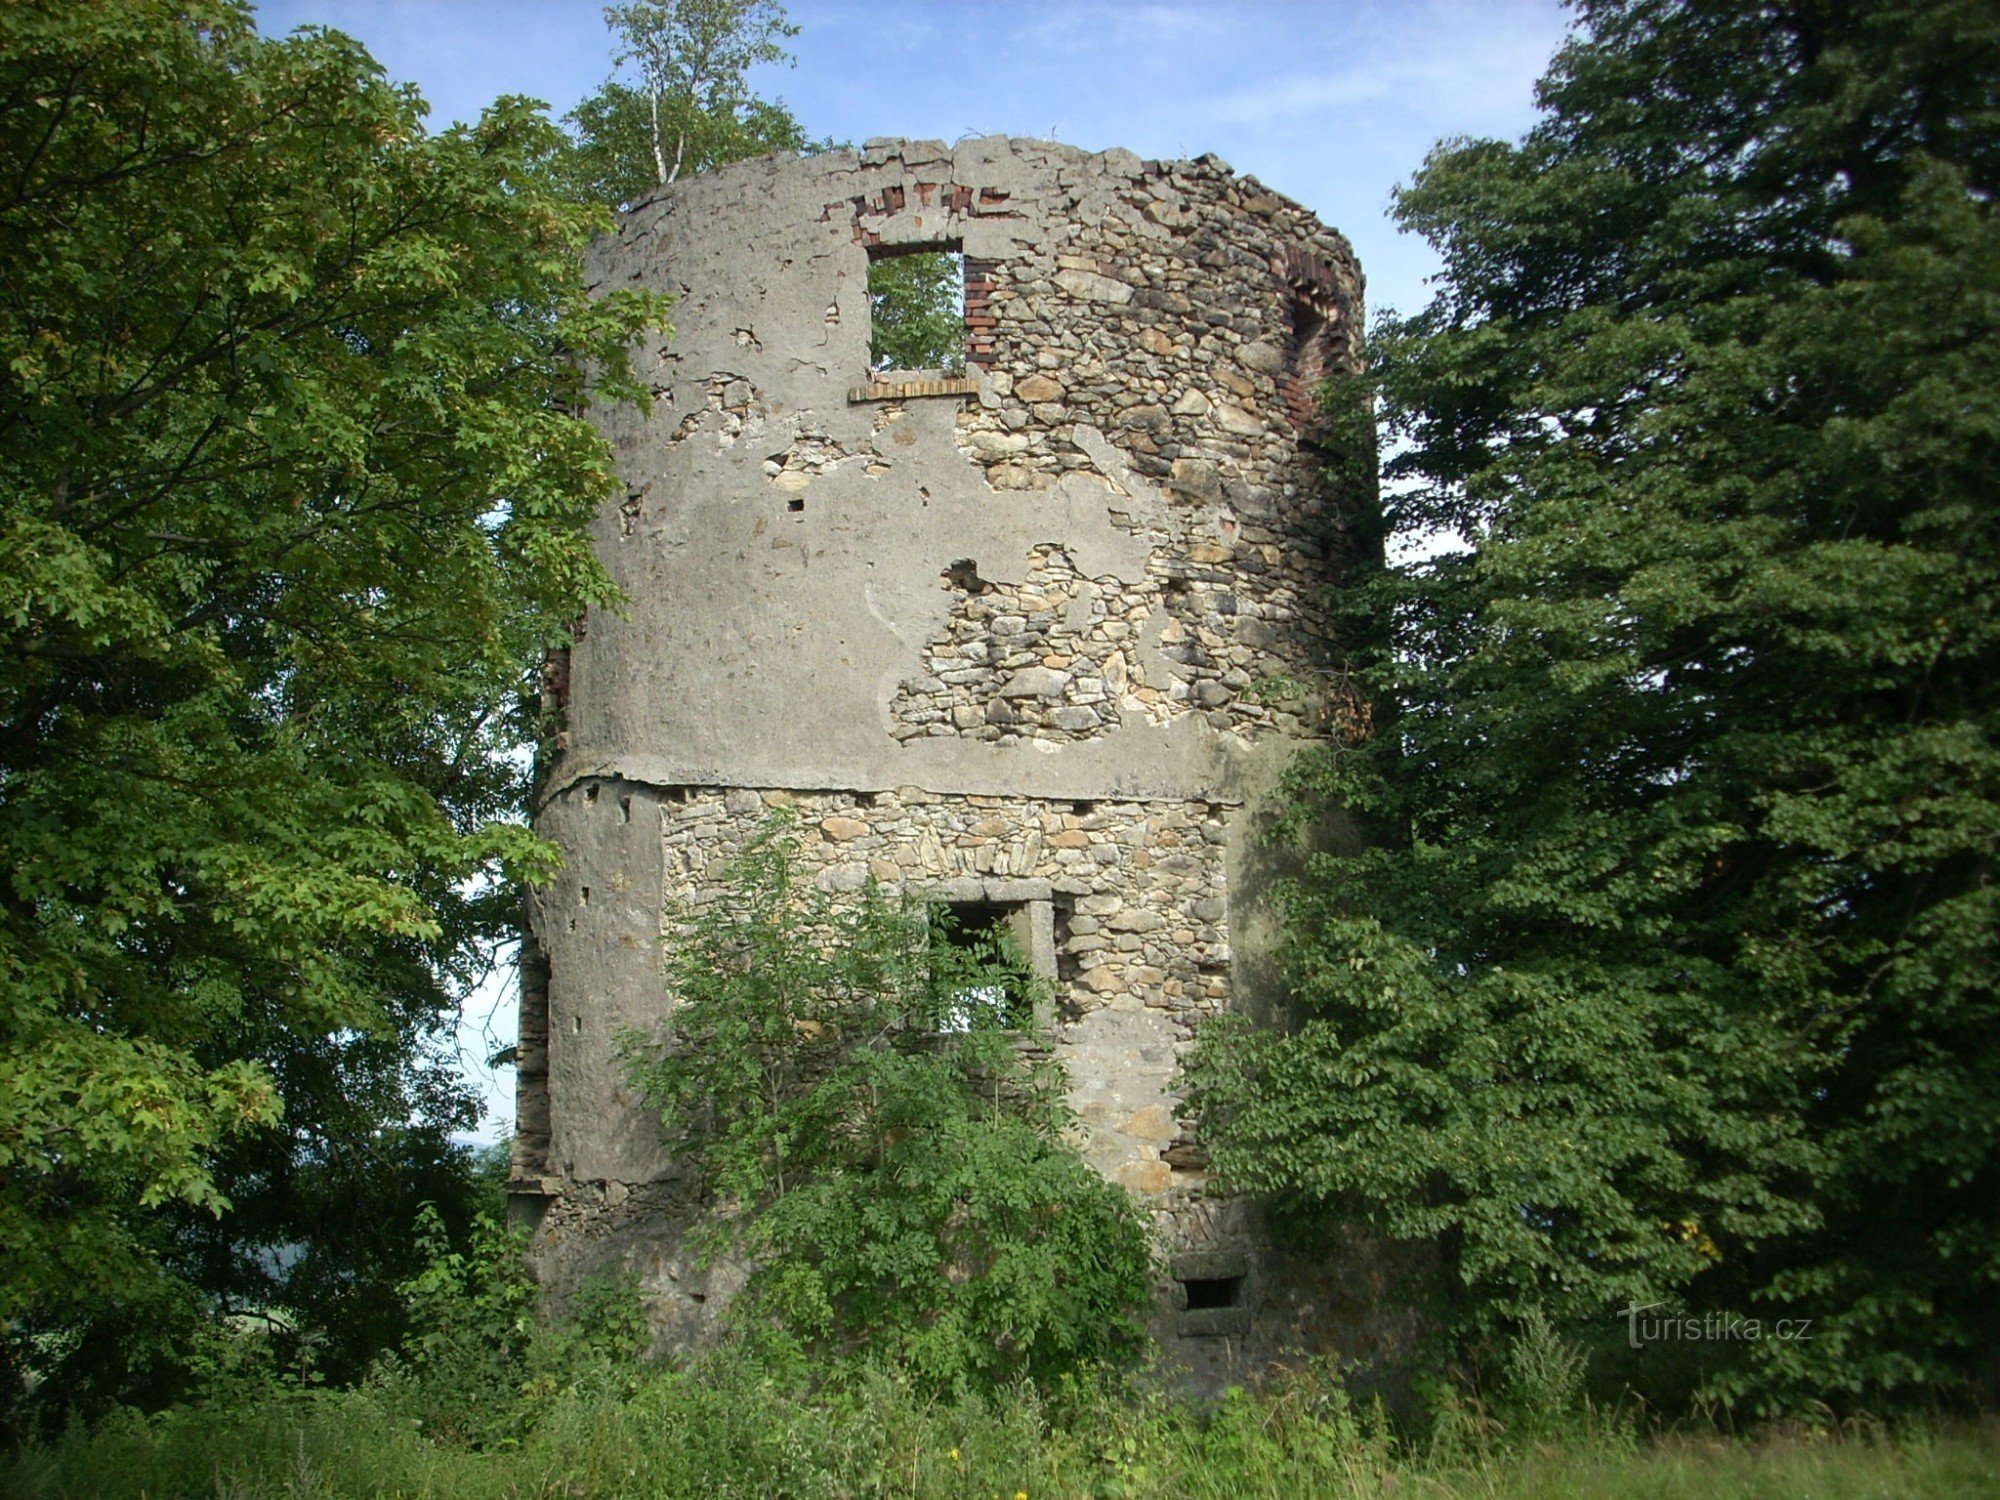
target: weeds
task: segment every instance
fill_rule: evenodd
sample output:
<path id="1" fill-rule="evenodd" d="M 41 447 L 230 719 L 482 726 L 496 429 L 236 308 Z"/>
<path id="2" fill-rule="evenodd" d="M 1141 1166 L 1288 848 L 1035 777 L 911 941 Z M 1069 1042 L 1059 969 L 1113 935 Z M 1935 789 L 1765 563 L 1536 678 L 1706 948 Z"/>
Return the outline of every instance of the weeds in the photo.
<path id="1" fill-rule="evenodd" d="M 857 1368 L 808 1392 L 728 1350 L 678 1369 L 626 1364 L 622 1383 L 606 1383 L 587 1359 L 578 1378 L 512 1409 L 520 1429 L 478 1451 L 458 1436 L 426 1433 L 403 1386 L 380 1382 L 356 1391 L 291 1391 L 253 1408 L 183 1408 L 153 1418 L 121 1417 L 0 1459 L 0 1491 L 26 1500 L 217 1497 L 233 1500 L 343 1500 L 358 1497 L 650 1500 L 654 1497 L 907 1497 L 912 1500 L 999 1496 L 1213 1500 L 1342 1500 L 1381 1496 L 1533 1500 L 1641 1495 L 1667 1500 L 1725 1500 L 1729 1497 L 1991 1496 L 2000 1484 L 2000 1429 L 1796 1424 L 1739 1440 L 1699 1430 L 1634 1440 L 1630 1422 L 1591 1420 L 1588 1411 L 1531 1436 L 1487 1415 L 1467 1426 L 1463 1407 L 1443 1419 L 1457 1436 L 1440 1438 L 1435 1423 L 1398 1426 L 1377 1405 L 1356 1406 L 1333 1373 L 1316 1366 L 1289 1371 L 1202 1408 L 1173 1397 L 1158 1380 L 1076 1376 L 1044 1389 L 1022 1382 L 981 1397 L 939 1398 L 889 1369 Z"/>

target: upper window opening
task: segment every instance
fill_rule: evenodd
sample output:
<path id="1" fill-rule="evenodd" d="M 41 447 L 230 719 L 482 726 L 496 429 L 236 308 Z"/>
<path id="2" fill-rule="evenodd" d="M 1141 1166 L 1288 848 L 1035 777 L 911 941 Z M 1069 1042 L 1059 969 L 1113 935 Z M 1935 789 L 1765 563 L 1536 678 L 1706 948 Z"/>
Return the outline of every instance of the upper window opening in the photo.
<path id="1" fill-rule="evenodd" d="M 926 371 L 960 377 L 966 369 L 966 258 L 956 246 L 871 246 L 868 279 L 871 372 Z"/>
<path id="2" fill-rule="evenodd" d="M 1321 384 L 1338 369 L 1340 360 L 1340 323 L 1337 306 L 1317 288 L 1307 288 L 1297 291 L 1290 304 L 1291 339 L 1290 364 L 1282 389 L 1293 419 L 1302 432 L 1317 426 L 1322 421 L 1318 401 Z"/>
<path id="3" fill-rule="evenodd" d="M 1301 296 L 1292 303 L 1292 360 L 1294 369 L 1302 379 L 1315 385 L 1332 373 L 1336 358 L 1334 344 L 1337 325 L 1328 308 L 1317 297 Z"/>

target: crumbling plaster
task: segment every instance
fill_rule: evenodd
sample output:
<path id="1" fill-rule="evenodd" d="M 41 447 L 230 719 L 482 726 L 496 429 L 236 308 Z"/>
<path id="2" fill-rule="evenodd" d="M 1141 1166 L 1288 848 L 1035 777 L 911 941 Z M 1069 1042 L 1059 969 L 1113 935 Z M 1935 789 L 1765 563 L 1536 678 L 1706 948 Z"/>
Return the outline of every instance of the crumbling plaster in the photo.
<path id="1" fill-rule="evenodd" d="M 1034 741 L 895 740 L 889 707 L 947 623 L 953 601 L 937 580 L 941 567 L 968 557 L 992 583 L 1020 583 L 1036 544 L 1059 546 L 1083 579 L 1138 586 L 1177 508 L 1091 420 L 1054 422 L 1073 463 L 1044 488 L 995 488 L 992 471 L 963 452 L 961 401 L 911 400 L 891 411 L 847 396 L 868 369 L 867 255 L 851 205 L 901 191 L 902 210 L 866 218 L 867 234 L 885 243 L 957 243 L 970 255 L 1134 290 L 1096 274 L 1055 269 L 1080 226 L 1120 215 L 1166 241 L 1186 228 L 1149 222 L 1128 201 L 1147 167 L 1125 151 L 1090 156 L 1059 145 L 992 138 L 944 146 L 900 143 L 697 177 L 632 215 L 596 261 L 601 284 L 664 284 L 678 296 L 674 335 L 643 355 L 640 371 L 657 392 L 653 411 L 615 410 L 600 419 L 627 462 L 628 504 L 600 518 L 599 551 L 630 600 L 619 612 L 592 614 L 589 641 L 574 657 L 569 743 L 560 778 L 614 774 L 657 785 L 921 786 L 934 791 L 1009 790 L 1028 795 L 1234 796 L 1255 744 L 1186 715 L 1163 724 L 1140 715 L 1058 757 Z M 1170 621 L 1155 607 L 1131 645 L 1137 671 L 1160 682 L 1173 679 L 1159 642 Z M 1181 510 L 1181 528 L 1227 546 L 1226 503 Z M 1020 411 L 1007 371 L 984 372 L 979 407 Z M 782 467 L 802 443 L 840 457 L 811 471 Z M 938 204 L 955 186 L 990 212 L 948 215 Z M 1321 230 L 1327 253 L 1351 268 L 1343 243 Z M 1297 441 L 1274 419 L 1263 440 Z M 1201 367 L 1188 367 L 1186 390 L 1199 394 Z"/>

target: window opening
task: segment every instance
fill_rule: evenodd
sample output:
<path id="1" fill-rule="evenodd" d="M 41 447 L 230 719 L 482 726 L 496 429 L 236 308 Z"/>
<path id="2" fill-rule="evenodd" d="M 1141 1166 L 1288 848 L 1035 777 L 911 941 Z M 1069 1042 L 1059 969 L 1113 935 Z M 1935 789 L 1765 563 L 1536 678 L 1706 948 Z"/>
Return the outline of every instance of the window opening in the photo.
<path id="1" fill-rule="evenodd" d="M 1182 1283 L 1186 1296 L 1186 1309 L 1192 1311 L 1226 1309 L 1242 1306 L 1243 1276 L 1217 1278 L 1185 1279 Z"/>
<path id="2" fill-rule="evenodd" d="M 1280 389 L 1296 425 L 1303 431 L 1314 427 L 1321 419 L 1318 404 L 1319 387 L 1338 368 L 1338 339 L 1340 327 L 1336 307 L 1315 289 L 1301 289 L 1290 303 L 1291 341 L 1289 367 Z"/>
<path id="3" fill-rule="evenodd" d="M 869 248 L 868 293 L 870 312 L 870 367 L 872 372 L 901 371 L 939 372 L 954 377 L 964 374 L 966 363 L 966 259 L 956 245 L 933 246 L 878 246 Z"/>
<path id="4" fill-rule="evenodd" d="M 1303 378 L 1310 380 L 1323 379 L 1327 371 L 1327 359 L 1329 351 L 1329 319 L 1311 299 L 1299 298 L 1293 302 L 1293 347 L 1295 367 Z"/>
<path id="5" fill-rule="evenodd" d="M 1033 1023 L 1033 1000 L 1026 964 L 1025 907 L 1019 904 L 981 901 L 945 903 L 940 910 L 933 930 L 945 943 L 984 966 L 983 981 L 957 990 L 950 996 L 937 1024 L 940 1033 L 963 1034 L 982 1024 L 1022 1030 Z"/>

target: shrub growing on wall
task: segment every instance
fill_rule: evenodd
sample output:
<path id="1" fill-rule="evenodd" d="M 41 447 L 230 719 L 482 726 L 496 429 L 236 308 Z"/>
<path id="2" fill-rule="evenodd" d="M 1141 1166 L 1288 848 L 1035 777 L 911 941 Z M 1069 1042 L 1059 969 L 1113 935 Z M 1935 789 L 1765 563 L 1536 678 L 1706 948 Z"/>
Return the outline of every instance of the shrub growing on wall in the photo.
<path id="1" fill-rule="evenodd" d="M 720 895 L 685 913 L 667 968 L 674 1009 L 660 1038 L 629 1038 L 636 1080 L 675 1144 L 702 1167 L 723 1211 L 715 1219 L 717 1248 L 749 1256 L 754 1270 L 734 1313 L 739 1330 L 801 1356 L 883 1356 L 935 1387 L 978 1390 L 1021 1375 L 1044 1377 L 1136 1350 L 1141 1330 L 1135 1315 L 1148 1293 L 1149 1257 L 1140 1217 L 1124 1191 L 1104 1181 L 1061 1138 L 1070 1120 L 1054 1069 L 1031 1033 L 1008 1026 L 1009 1006 L 981 1002 L 1033 983 L 1013 956 L 995 947 L 952 943 L 940 912 L 871 888 L 844 904 L 801 881 L 788 828 L 767 830 L 731 868 Z"/>

